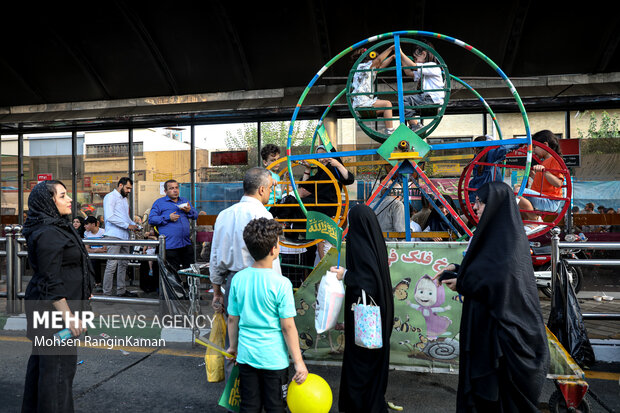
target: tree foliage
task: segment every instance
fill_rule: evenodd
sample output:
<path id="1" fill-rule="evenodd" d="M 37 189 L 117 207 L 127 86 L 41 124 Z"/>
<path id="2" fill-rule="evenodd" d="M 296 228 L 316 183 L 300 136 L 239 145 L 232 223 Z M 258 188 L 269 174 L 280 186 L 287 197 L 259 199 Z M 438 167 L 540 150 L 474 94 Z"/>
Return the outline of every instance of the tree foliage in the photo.
<path id="1" fill-rule="evenodd" d="M 256 148 L 258 142 L 257 123 L 245 123 L 235 134 L 227 130 L 225 143 L 229 149 L 243 149 Z M 261 143 L 263 146 L 270 143 L 279 146 L 282 150 L 287 146 L 288 134 L 290 122 L 285 121 L 279 122 L 266 122 L 261 124 Z M 318 121 L 299 121 L 294 123 L 292 146 L 309 146 L 311 142 Z"/>
<path id="2" fill-rule="evenodd" d="M 591 112 L 590 117 L 588 130 L 585 132 L 578 128 L 578 134 L 579 138 L 613 138 L 620 137 L 619 127 L 620 119 L 616 113 L 611 117 L 607 111 L 603 111 L 601 115 L 600 125 L 595 113 Z"/>

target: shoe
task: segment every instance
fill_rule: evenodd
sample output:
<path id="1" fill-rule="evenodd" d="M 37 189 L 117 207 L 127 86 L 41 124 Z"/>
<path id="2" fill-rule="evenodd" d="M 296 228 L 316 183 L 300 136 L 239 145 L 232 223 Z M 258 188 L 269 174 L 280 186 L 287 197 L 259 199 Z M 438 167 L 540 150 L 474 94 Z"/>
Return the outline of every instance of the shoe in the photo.
<path id="1" fill-rule="evenodd" d="M 149 270 L 148 274 L 149 276 L 153 276 L 153 270 L 151 270 L 153 269 Z"/>
<path id="2" fill-rule="evenodd" d="M 410 130 L 414 131 L 414 132 L 422 128 L 423 127 L 422 125 L 418 123 L 419 124 L 413 124 L 409 125 Z"/>
<path id="3" fill-rule="evenodd" d="M 119 297 L 138 297 L 138 295 L 137 294 L 126 290 L 124 293 L 116 295 Z"/>

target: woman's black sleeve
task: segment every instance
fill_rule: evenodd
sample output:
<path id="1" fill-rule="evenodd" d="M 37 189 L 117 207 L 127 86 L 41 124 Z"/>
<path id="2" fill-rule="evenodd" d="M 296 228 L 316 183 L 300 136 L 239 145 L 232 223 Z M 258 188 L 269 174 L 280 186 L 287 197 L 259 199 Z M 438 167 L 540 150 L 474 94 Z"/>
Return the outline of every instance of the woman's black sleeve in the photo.
<path id="1" fill-rule="evenodd" d="M 31 253 L 36 254 L 37 270 L 39 281 L 40 299 L 45 300 L 56 301 L 67 297 L 64 281 L 61 276 L 63 256 L 64 244 L 54 231 L 43 231 L 34 244 L 35 249 Z"/>
<path id="2" fill-rule="evenodd" d="M 347 169 L 348 175 L 349 176 L 345 179 L 340 176 L 340 183 L 342 183 L 344 185 L 350 185 L 354 183 L 355 181 L 355 176 L 352 172 Z"/>

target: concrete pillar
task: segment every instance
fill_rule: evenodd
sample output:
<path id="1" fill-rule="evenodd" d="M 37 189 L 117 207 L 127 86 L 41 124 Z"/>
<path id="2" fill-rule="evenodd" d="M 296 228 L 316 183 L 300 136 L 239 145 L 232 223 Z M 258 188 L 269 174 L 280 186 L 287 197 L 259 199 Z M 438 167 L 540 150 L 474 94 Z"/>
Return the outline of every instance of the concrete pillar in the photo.
<path id="1" fill-rule="evenodd" d="M 339 150 L 338 131 L 337 124 L 337 120 L 336 116 L 328 115 L 324 120 L 324 125 L 327 133 L 333 146 Z"/>

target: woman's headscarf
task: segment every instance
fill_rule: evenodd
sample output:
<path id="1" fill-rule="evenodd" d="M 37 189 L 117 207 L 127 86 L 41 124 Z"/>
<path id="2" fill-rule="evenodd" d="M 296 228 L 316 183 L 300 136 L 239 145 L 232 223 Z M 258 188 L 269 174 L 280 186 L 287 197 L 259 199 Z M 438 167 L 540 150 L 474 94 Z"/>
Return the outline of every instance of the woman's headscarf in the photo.
<path id="1" fill-rule="evenodd" d="M 77 216 L 73 218 L 73 220 L 77 219 L 80 223 L 80 227 L 76 230 L 78 234 L 81 238 L 84 238 L 85 230 L 85 220 L 81 216 Z"/>
<path id="2" fill-rule="evenodd" d="M 37 184 L 32 190 L 28 199 L 28 204 L 29 212 L 22 233 L 27 240 L 36 230 L 48 225 L 56 226 L 68 232 L 69 236 L 74 238 L 76 243 L 82 254 L 82 262 L 83 272 L 87 277 L 86 282 L 83 283 L 83 292 L 87 298 L 90 294 L 91 284 L 88 258 L 88 254 L 80 236 L 67 217 L 61 216 L 55 203 L 52 195 L 46 186 L 51 181 L 44 181 Z"/>
<path id="3" fill-rule="evenodd" d="M 28 215 L 22 232 L 25 237 L 29 236 L 34 230 L 44 225 L 55 225 L 64 228 L 73 228 L 68 219 L 62 217 L 57 208 L 53 199 L 53 195 L 49 191 L 46 184 L 50 181 L 45 181 L 37 184 L 32 190 L 28 199 Z"/>
<path id="4" fill-rule="evenodd" d="M 347 237 L 346 258 L 347 274 L 345 278 L 345 282 L 348 288 L 364 289 L 366 293 L 371 295 L 381 309 L 383 327 L 384 343 L 388 342 L 391 333 L 394 315 L 393 304 L 393 294 L 389 269 L 387 247 L 379 223 L 373 210 L 365 205 L 357 205 L 350 209 L 348 218 L 349 230 Z"/>
<path id="5" fill-rule="evenodd" d="M 430 231 L 449 232 L 455 232 L 446 221 L 442 218 L 442 214 L 433 208 L 426 221 L 426 226 L 430 228 Z M 460 227 L 456 222 L 452 216 L 449 214 L 445 216 L 452 225 L 458 230 Z M 454 203 L 450 197 L 444 194 L 444 197 L 453 209 L 455 209 Z M 437 199 L 434 204 L 439 208 L 440 208 L 444 205 Z"/>

